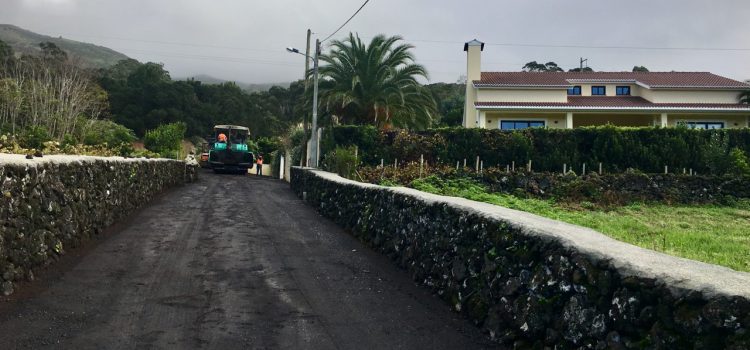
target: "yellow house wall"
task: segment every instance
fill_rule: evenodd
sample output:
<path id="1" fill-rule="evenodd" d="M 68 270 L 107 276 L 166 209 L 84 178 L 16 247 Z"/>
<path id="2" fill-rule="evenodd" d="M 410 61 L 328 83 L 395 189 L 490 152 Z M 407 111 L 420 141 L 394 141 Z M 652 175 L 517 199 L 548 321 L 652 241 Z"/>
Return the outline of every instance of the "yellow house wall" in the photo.
<path id="1" fill-rule="evenodd" d="M 588 84 L 571 83 L 572 86 L 581 86 L 581 96 L 591 96 L 591 90 L 592 86 L 605 86 L 605 90 L 606 96 L 616 96 L 616 87 L 621 86 L 629 86 L 631 89 L 631 96 L 640 96 L 637 85 L 633 84 L 624 83 L 618 84 Z"/>
<path id="2" fill-rule="evenodd" d="M 680 90 L 651 90 L 643 88 L 640 92 L 642 97 L 654 103 L 727 103 L 734 104 L 739 103 L 739 91 L 712 91 Z"/>
<path id="3" fill-rule="evenodd" d="M 654 125 L 655 115 L 649 114 L 612 114 L 580 113 L 574 113 L 573 118 L 573 127 L 590 126 L 597 126 L 611 124 L 617 126 L 641 127 Z"/>
<path id="4" fill-rule="evenodd" d="M 567 102 L 567 90 L 563 89 L 550 90 L 532 89 L 477 89 L 477 101 L 486 102 Z"/>

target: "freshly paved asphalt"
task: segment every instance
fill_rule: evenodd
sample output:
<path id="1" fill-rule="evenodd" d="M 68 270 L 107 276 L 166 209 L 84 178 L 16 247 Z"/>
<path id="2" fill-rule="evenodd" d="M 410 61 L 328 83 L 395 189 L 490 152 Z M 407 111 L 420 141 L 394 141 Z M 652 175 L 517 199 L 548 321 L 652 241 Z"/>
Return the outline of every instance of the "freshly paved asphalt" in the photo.
<path id="1" fill-rule="evenodd" d="M 286 183 L 266 178 L 202 173 L 200 181 L 171 191 L 84 247 L 71 251 L 60 261 L 42 273 L 36 281 L 21 286 L 21 291 L 0 301 L 0 349 L 29 348 L 106 349 L 160 348 L 191 349 L 470 349 L 493 347 L 479 330 L 448 309 L 447 305 L 429 292 L 413 283 L 406 272 L 400 270 L 386 258 L 370 250 L 295 197 Z"/>

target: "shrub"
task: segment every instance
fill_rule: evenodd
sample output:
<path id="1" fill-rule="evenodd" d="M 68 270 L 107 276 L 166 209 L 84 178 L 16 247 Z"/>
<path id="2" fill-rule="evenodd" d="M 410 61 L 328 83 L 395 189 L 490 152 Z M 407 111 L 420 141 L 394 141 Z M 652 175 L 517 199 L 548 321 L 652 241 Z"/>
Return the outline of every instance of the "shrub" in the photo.
<path id="1" fill-rule="evenodd" d="M 144 146 L 150 151 L 158 153 L 165 157 L 174 158 L 174 159 L 178 158 L 182 140 L 186 131 L 186 124 L 182 122 L 161 125 L 155 129 L 147 131 L 144 138 Z"/>
<path id="2" fill-rule="evenodd" d="M 257 143 L 256 150 L 262 155 L 266 158 L 270 159 L 271 154 L 276 151 L 283 148 L 281 142 L 278 138 L 266 137 L 268 138 L 258 138 Z"/>
<path id="3" fill-rule="evenodd" d="M 328 171 L 334 172 L 345 178 L 352 179 L 357 166 L 357 158 L 355 154 L 355 147 L 337 147 L 335 150 L 326 154 L 322 161 L 323 168 Z"/>
<path id="4" fill-rule="evenodd" d="M 108 120 L 91 120 L 85 129 L 84 133 L 83 142 L 86 145 L 106 145 L 111 148 L 121 148 L 121 145 L 125 144 L 129 144 L 134 141 L 136 137 L 133 131 L 124 126 Z"/>
<path id="5" fill-rule="evenodd" d="M 42 126 L 30 126 L 22 132 L 19 143 L 22 147 L 29 148 L 39 149 L 43 147 L 44 142 L 50 141 L 51 138 L 46 128 Z"/>
<path id="6" fill-rule="evenodd" d="M 750 165 L 748 161 L 748 157 L 744 151 L 740 149 L 735 147 L 730 152 L 729 157 L 730 169 L 730 173 L 735 175 L 739 175 L 750 176 Z"/>

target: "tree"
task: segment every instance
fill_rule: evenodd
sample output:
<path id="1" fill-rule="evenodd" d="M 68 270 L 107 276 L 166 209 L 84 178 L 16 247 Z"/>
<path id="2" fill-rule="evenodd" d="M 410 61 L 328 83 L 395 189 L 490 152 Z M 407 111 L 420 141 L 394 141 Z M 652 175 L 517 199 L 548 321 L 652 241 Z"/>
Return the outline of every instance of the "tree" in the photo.
<path id="1" fill-rule="evenodd" d="M 750 90 L 744 90 L 740 95 L 740 103 L 743 104 L 750 104 Z"/>
<path id="2" fill-rule="evenodd" d="M 579 68 L 581 67 L 577 68 L 574 68 L 567 71 L 570 72 L 594 72 L 593 68 L 587 67 Z"/>
<path id="3" fill-rule="evenodd" d="M 14 53 L 12 47 L 6 43 L 4 41 L 0 40 L 0 64 L 14 57 Z"/>
<path id="4" fill-rule="evenodd" d="M 429 90 L 437 104 L 438 111 L 436 121 L 437 126 L 458 126 L 462 124 L 465 95 L 465 91 L 466 85 L 459 83 L 452 84 L 448 83 L 436 83 L 425 85 L 425 89 Z"/>
<path id="5" fill-rule="evenodd" d="M 634 66 L 632 70 L 632 72 L 649 72 L 649 70 L 644 66 Z"/>
<path id="6" fill-rule="evenodd" d="M 3 78 L 0 82 L 0 128 L 11 131 L 16 134 L 31 128 L 43 128 L 49 137 L 61 140 L 67 135 L 80 136 L 86 120 L 99 118 L 107 108 L 106 92 L 95 83 L 87 70 L 82 69 L 66 58 L 67 54 L 52 43 L 41 43 L 43 56 L 24 56 L 18 59 L 10 59 L 4 63 Z"/>
<path id="7" fill-rule="evenodd" d="M 403 39 L 399 36 L 387 37 L 383 35 L 375 36 L 366 46 L 357 35 L 350 33 L 348 39 L 332 41 L 332 52 L 319 57 L 325 64 L 319 68 L 325 83 L 321 85 L 321 99 L 325 107 L 346 122 L 356 124 L 366 123 L 382 127 L 395 126 L 417 128 L 424 128 L 430 125 L 436 110 L 435 102 L 432 97 L 416 79 L 428 77 L 426 69 L 421 65 L 415 63 L 412 45 L 398 43 Z"/>
<path id="8" fill-rule="evenodd" d="M 183 122 L 174 123 L 161 125 L 155 129 L 147 131 L 144 138 L 144 144 L 147 149 L 159 153 L 163 156 L 173 158 L 179 158 L 179 153 L 181 146 L 181 142 L 184 138 L 187 127 Z"/>
<path id="9" fill-rule="evenodd" d="M 56 61 L 63 62 L 67 61 L 68 57 L 67 53 L 61 49 L 55 44 L 51 42 L 43 42 L 38 45 L 42 51 L 42 57 L 46 60 L 51 60 Z"/>
<path id="10" fill-rule="evenodd" d="M 556 64 L 556 63 L 551 61 L 544 64 L 538 63 L 536 61 L 532 61 L 525 64 L 522 68 L 524 71 L 531 72 L 562 72 L 565 71 Z"/>

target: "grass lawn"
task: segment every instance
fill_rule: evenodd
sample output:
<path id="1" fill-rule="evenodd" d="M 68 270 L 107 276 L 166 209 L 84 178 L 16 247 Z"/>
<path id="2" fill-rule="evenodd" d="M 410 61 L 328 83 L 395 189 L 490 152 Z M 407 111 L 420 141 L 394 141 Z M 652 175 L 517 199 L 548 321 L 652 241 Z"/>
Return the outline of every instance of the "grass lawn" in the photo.
<path id="1" fill-rule="evenodd" d="M 594 229 L 616 239 L 646 248 L 672 255 L 724 266 L 737 270 L 750 272 L 750 201 L 742 201 L 733 206 L 695 205 L 638 204 L 606 209 L 602 209 L 588 203 L 583 203 L 578 207 L 557 203 L 553 200 L 523 199 L 508 195 L 487 193 L 484 187 L 470 180 L 442 180 L 433 177 L 412 182 L 412 187 L 426 192 L 459 197 L 495 204 Z"/>

